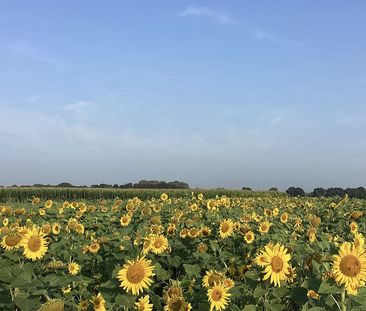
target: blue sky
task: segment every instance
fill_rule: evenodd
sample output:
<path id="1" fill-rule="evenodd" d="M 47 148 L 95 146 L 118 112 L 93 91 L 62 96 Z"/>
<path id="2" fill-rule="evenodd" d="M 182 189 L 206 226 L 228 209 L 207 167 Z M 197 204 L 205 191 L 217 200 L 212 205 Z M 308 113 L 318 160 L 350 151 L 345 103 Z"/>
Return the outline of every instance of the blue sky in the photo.
<path id="1" fill-rule="evenodd" d="M 308 190 L 318 186 L 365 186 L 366 158 L 366 39 L 366 3 L 361 1 L 61 1 L 11 1 L 0 2 L 0 184 L 58 183 L 66 180 L 75 184 L 124 183 L 141 179 L 186 180 L 191 186 L 239 188 L 246 185 L 260 190 L 276 185 L 283 189 L 296 184 Z"/>

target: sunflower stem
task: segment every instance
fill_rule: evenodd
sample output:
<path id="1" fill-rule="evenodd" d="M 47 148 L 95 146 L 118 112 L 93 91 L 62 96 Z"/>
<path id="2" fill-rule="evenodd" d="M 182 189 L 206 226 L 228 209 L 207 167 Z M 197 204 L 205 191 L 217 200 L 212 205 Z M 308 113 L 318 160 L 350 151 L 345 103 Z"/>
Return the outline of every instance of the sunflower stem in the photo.
<path id="1" fill-rule="evenodd" d="M 347 311 L 346 299 L 345 290 L 343 290 L 341 294 L 341 301 L 342 307 L 342 311 Z"/>

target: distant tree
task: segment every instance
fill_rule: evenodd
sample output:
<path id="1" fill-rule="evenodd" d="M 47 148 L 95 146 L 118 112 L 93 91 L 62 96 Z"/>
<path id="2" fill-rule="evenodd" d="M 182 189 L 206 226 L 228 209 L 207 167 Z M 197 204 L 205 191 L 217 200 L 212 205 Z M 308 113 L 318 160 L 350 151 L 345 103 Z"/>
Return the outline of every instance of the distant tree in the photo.
<path id="1" fill-rule="evenodd" d="M 252 191 L 252 188 L 248 187 L 243 187 L 242 190 Z"/>
<path id="2" fill-rule="evenodd" d="M 366 197 L 366 189 L 363 187 L 360 187 L 356 188 L 349 188 L 345 189 L 345 192 L 349 197 L 354 198 L 365 199 Z"/>
<path id="3" fill-rule="evenodd" d="M 312 191 L 310 195 L 314 197 L 320 197 L 325 196 L 326 192 L 326 189 L 319 187 L 317 188 L 316 188 Z"/>
<path id="4" fill-rule="evenodd" d="M 278 192 L 278 188 L 276 187 L 272 187 L 268 190 L 271 192 L 271 191 L 274 192 Z"/>
<path id="5" fill-rule="evenodd" d="M 70 183 L 64 182 L 62 183 L 61 183 L 55 186 L 58 187 L 75 187 Z"/>
<path id="6" fill-rule="evenodd" d="M 304 190 L 302 188 L 298 187 L 289 187 L 286 191 L 286 193 L 290 196 L 294 197 L 299 196 L 304 197 L 302 196 L 306 196 L 306 194 Z"/>
<path id="7" fill-rule="evenodd" d="M 343 197 L 345 194 L 345 190 L 339 187 L 332 187 L 327 189 L 325 194 L 324 196 L 328 197 L 332 197 L 336 196 Z"/>

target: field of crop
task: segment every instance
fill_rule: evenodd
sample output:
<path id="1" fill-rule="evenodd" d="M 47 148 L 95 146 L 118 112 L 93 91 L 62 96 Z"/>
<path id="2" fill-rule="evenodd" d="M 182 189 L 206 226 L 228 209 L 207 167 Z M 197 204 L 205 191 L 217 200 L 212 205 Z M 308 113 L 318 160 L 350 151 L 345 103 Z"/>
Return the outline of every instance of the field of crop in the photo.
<path id="1" fill-rule="evenodd" d="M 136 192 L 136 197 L 129 199 L 88 200 L 77 198 L 73 201 L 53 200 L 36 197 L 30 202 L 20 199 L 0 204 L 1 227 L 0 246 L 0 310 L 165 310 L 183 311 L 188 310 L 274 310 L 343 310 L 366 310 L 366 254 L 364 244 L 366 201 L 345 198 L 290 198 L 283 195 L 274 195 L 230 196 L 220 195 L 208 197 L 205 193 L 185 193 L 179 196 L 169 192 L 150 193 L 150 199 Z"/>

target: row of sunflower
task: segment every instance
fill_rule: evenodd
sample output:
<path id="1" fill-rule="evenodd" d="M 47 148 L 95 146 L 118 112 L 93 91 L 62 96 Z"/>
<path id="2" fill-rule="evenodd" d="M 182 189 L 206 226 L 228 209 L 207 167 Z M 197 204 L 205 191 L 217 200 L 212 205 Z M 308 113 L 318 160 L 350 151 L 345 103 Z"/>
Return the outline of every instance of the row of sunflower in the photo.
<path id="1" fill-rule="evenodd" d="M 204 195 L 192 193 L 191 197 L 171 198 L 164 192 L 159 198 L 120 200 L 57 202 L 34 198 L 27 204 L 11 203 L 0 206 L 1 225 L 0 282 L 0 310 L 151 310 L 247 310 L 366 310 L 366 252 L 364 242 L 366 201 L 343 198 L 333 200 L 328 198 L 248 197 L 220 197 L 205 199 Z"/>

